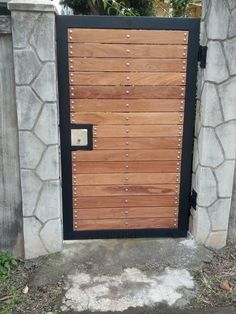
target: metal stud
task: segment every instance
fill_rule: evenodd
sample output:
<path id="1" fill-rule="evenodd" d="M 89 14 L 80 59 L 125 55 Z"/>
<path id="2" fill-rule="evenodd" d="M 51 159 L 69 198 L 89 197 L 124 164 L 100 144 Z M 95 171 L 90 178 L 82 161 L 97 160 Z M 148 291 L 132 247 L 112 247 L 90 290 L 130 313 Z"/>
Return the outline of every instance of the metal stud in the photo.
<path id="1" fill-rule="evenodd" d="M 70 33 L 72 33 L 72 30 L 69 30 Z"/>
<path id="2" fill-rule="evenodd" d="M 71 109 L 74 109 L 74 106 L 71 106 Z"/>
<path id="3" fill-rule="evenodd" d="M 129 107 L 129 103 L 126 103 L 126 107 Z"/>
<path id="4" fill-rule="evenodd" d="M 130 38 L 130 35 L 128 34 L 127 33 L 126 38 Z"/>
<path id="5" fill-rule="evenodd" d="M 183 106 L 181 106 L 180 109 L 183 110 Z"/>
<path id="6" fill-rule="evenodd" d="M 126 52 L 129 53 L 130 53 L 130 49 L 126 49 Z"/>
<path id="7" fill-rule="evenodd" d="M 124 144 L 129 145 L 129 143 L 127 142 Z"/>
<path id="8" fill-rule="evenodd" d="M 73 47 L 71 44 L 70 46 L 71 50 Z"/>
<path id="9" fill-rule="evenodd" d="M 126 198 L 125 203 L 128 203 L 128 200 Z"/>
<path id="10" fill-rule="evenodd" d="M 128 225 L 128 222 L 125 222 L 125 225 Z"/>
<path id="11" fill-rule="evenodd" d="M 128 177 L 125 177 L 125 180 L 128 181 Z"/>
<path id="12" fill-rule="evenodd" d="M 72 40 L 72 36 L 70 36 L 71 41 Z"/>
<path id="13" fill-rule="evenodd" d="M 129 120 L 129 117 L 126 117 L 126 120 Z"/>
<path id="14" fill-rule="evenodd" d="M 73 96 L 74 96 L 74 93 L 70 94 Z"/>
<path id="15" fill-rule="evenodd" d="M 129 133 L 129 130 L 127 128 L 126 133 Z"/>
<path id="16" fill-rule="evenodd" d="M 125 211 L 125 214 L 128 214 L 128 211 Z"/>
<path id="17" fill-rule="evenodd" d="M 127 94 L 131 93 L 127 90 L 126 93 Z"/>
<path id="18" fill-rule="evenodd" d="M 126 66 L 130 66 L 130 63 L 128 62 L 127 61 Z"/>
<path id="19" fill-rule="evenodd" d="M 128 153 L 124 155 L 127 157 L 130 155 Z"/>
<path id="20" fill-rule="evenodd" d="M 128 192 L 130 190 L 127 188 L 125 188 L 125 192 Z"/>
<path id="21" fill-rule="evenodd" d="M 130 77 L 126 77 L 127 80 L 130 80 Z"/>
<path id="22" fill-rule="evenodd" d="M 71 103 L 74 104 L 74 100 L 72 100 Z"/>

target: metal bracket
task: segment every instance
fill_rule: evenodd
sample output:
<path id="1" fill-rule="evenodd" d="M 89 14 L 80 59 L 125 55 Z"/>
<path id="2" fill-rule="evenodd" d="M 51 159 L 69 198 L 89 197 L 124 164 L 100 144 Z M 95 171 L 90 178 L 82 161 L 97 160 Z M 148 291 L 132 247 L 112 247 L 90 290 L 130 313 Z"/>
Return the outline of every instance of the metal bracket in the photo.
<path id="1" fill-rule="evenodd" d="M 200 62 L 200 67 L 204 69 L 205 67 L 206 69 L 206 65 L 207 51 L 208 47 L 206 46 L 201 46 L 200 44 L 198 54 L 198 62 Z"/>
<path id="2" fill-rule="evenodd" d="M 190 197 L 190 203 L 191 207 L 195 209 L 196 211 L 197 201 L 197 193 L 193 188 L 192 193 Z"/>

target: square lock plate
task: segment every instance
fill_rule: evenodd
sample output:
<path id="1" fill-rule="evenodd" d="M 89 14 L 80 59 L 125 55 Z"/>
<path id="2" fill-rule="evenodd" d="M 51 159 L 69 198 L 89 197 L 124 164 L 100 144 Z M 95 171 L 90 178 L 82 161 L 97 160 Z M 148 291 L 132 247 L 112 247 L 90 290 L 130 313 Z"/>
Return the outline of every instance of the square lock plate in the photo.
<path id="1" fill-rule="evenodd" d="M 89 124 L 81 124 L 79 125 L 73 125 L 71 128 L 71 146 L 72 150 L 92 150 L 93 148 L 93 125 Z"/>

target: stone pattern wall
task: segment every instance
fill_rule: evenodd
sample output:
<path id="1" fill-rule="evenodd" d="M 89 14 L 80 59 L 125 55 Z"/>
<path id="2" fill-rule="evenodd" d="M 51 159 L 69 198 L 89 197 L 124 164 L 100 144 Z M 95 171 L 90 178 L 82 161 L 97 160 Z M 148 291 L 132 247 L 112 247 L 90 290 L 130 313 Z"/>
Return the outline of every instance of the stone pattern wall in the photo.
<path id="1" fill-rule="evenodd" d="M 43 6 L 38 3 L 29 5 L 21 1 L 13 0 L 8 5 L 12 15 L 13 50 L 14 55 L 16 98 L 19 134 L 19 148 L 23 207 L 23 216 L 25 251 L 26 258 L 32 258 L 41 255 L 55 252 L 60 250 L 62 246 L 61 195 L 59 149 L 58 110 L 56 61 L 55 32 L 55 15 L 54 6 L 44 2 Z"/>
<path id="2" fill-rule="evenodd" d="M 0 16 L 0 250 L 7 250 L 14 254 L 14 256 L 20 257 L 24 257 L 24 248 L 22 218 L 22 205 L 20 179 L 18 144 L 18 131 L 16 111 L 15 94 L 14 92 L 15 86 L 13 60 L 12 38 L 11 29 L 11 21 L 10 16 Z"/>
<path id="3" fill-rule="evenodd" d="M 196 116 L 195 138 L 192 185 L 198 194 L 196 211 L 192 209 L 192 217 L 191 230 L 198 242 L 204 243 L 208 247 L 218 248 L 223 247 L 226 243 L 227 238 L 229 217 L 231 202 L 236 152 L 236 57 L 235 53 L 236 49 L 236 0 L 218 0 L 216 1 L 204 0 L 201 25 L 201 45 L 208 45 L 207 65 L 205 69 L 199 71 Z"/>

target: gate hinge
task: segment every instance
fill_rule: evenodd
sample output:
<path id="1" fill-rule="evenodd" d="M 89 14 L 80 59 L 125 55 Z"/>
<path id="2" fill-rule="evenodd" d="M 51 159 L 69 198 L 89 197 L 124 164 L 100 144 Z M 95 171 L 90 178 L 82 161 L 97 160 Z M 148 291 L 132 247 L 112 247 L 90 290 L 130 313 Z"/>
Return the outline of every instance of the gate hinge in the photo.
<path id="1" fill-rule="evenodd" d="M 200 44 L 198 54 L 198 60 L 200 63 L 200 67 L 202 68 L 206 68 L 206 64 L 207 52 L 208 47 L 206 46 L 201 46 Z"/>
<path id="2" fill-rule="evenodd" d="M 197 199 L 197 193 L 193 188 L 192 193 L 190 197 L 190 203 L 191 207 L 195 209 L 196 211 Z"/>

